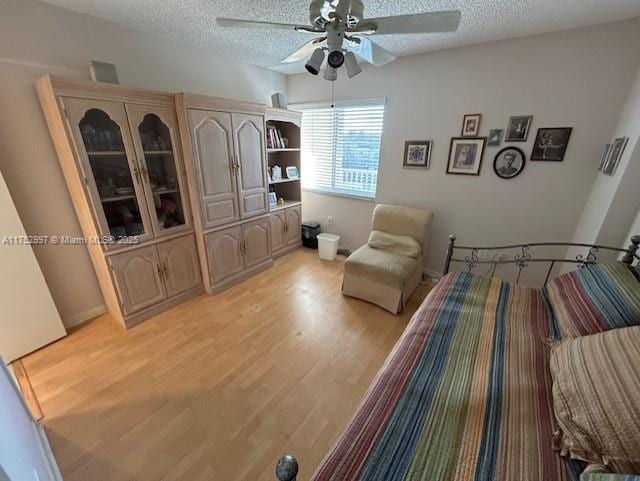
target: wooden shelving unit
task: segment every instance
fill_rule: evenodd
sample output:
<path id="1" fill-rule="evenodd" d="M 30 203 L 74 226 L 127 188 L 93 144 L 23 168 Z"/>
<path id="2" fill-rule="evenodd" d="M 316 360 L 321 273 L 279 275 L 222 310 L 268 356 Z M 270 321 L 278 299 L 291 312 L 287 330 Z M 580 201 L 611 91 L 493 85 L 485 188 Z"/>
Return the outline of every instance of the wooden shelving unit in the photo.
<path id="1" fill-rule="evenodd" d="M 285 199 L 285 205 L 295 202 L 299 206 L 301 199 L 301 184 L 300 180 L 301 170 L 301 148 L 300 139 L 301 113 L 282 109 L 268 108 L 266 112 L 267 139 L 269 139 L 269 129 L 276 129 L 280 138 L 286 139 L 286 147 L 268 145 L 267 152 L 267 162 L 270 175 L 274 166 L 280 167 L 282 172 L 282 179 L 269 181 L 269 190 L 276 193 L 277 199 Z M 286 178 L 286 168 L 293 166 L 298 169 L 298 177 L 292 178 Z M 277 206 L 271 206 L 270 211 L 279 210 Z"/>
<path id="2" fill-rule="evenodd" d="M 301 190 L 301 123 L 302 113 L 281 109 L 267 108 L 265 114 L 268 141 L 275 137 L 269 134 L 269 129 L 277 129 L 277 139 L 287 139 L 279 145 L 267 145 L 267 166 L 272 179 L 273 167 L 277 166 L 281 168 L 282 178 L 269 181 L 269 192 L 275 192 L 279 202 L 275 205 L 270 205 L 270 223 L 273 258 L 278 257 L 302 245 L 301 236 L 302 213 Z M 296 167 L 298 172 L 297 176 L 293 178 L 287 178 L 286 167 Z"/>

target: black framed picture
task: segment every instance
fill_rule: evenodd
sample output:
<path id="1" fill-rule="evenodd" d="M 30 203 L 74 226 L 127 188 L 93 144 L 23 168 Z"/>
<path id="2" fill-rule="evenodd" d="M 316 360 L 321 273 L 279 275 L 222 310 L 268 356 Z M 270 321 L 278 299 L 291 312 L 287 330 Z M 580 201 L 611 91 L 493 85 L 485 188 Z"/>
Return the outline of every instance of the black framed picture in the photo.
<path id="1" fill-rule="evenodd" d="M 532 152 L 530 158 L 531 161 L 563 161 L 572 131 L 572 127 L 559 127 L 557 128 L 542 128 L 538 129 Z"/>
<path id="2" fill-rule="evenodd" d="M 430 164 L 430 158 L 432 142 L 431 140 L 427 140 L 423 141 L 406 141 L 405 144 L 403 167 L 418 168 L 429 168 Z"/>
<path id="3" fill-rule="evenodd" d="M 602 172 L 607 175 L 613 176 L 616 170 L 623 152 L 626 146 L 628 139 L 627 137 L 621 137 L 615 139 L 611 145 L 606 159 L 602 169 Z"/>
<path id="4" fill-rule="evenodd" d="M 452 138 L 451 141 L 447 171 L 448 174 L 470 175 L 479 175 L 486 139 L 485 137 L 469 138 L 471 137 L 460 137 L 458 138 Z"/>
<path id="5" fill-rule="evenodd" d="M 598 171 L 603 171 L 608 159 L 611 149 L 611 144 L 606 144 L 604 148 L 602 153 L 600 162 L 598 167 Z"/>
<path id="6" fill-rule="evenodd" d="M 505 142 L 523 142 L 527 140 L 529 130 L 532 120 L 533 116 L 529 115 L 524 116 L 514 116 L 510 117 L 506 135 Z"/>
<path id="7" fill-rule="evenodd" d="M 523 151 L 516 147 L 511 146 L 509 147 L 505 147 L 496 154 L 493 165 L 494 171 L 498 177 L 505 179 L 510 179 L 519 175 L 523 170 L 525 166 L 525 155 Z"/>
<path id="8" fill-rule="evenodd" d="M 481 119 L 481 114 L 468 114 L 464 115 L 461 136 L 466 137 L 476 137 L 479 132 L 480 123 Z"/>
<path id="9" fill-rule="evenodd" d="M 504 131 L 503 129 L 491 129 L 489 133 L 487 144 L 489 146 L 497 146 L 501 145 Z"/>

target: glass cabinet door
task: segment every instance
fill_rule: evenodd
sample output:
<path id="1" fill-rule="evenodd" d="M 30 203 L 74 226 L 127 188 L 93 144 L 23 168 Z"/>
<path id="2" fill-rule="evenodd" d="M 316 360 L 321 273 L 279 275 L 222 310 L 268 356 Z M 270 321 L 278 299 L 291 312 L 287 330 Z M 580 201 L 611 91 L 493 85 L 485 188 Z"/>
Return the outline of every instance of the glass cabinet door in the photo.
<path id="1" fill-rule="evenodd" d="M 182 168 L 182 160 L 179 156 L 176 117 L 173 109 L 127 104 L 126 109 L 130 121 L 134 143 L 141 167 L 147 195 L 150 216 L 156 235 L 175 232 L 189 227 L 186 194 Z"/>
<path id="2" fill-rule="evenodd" d="M 133 155 L 124 106 L 117 103 L 78 99 L 64 99 L 63 101 L 76 142 L 81 157 L 84 161 L 83 168 L 103 236 L 109 235 L 120 241 L 132 237 L 137 237 L 143 240 L 151 236 L 150 225 L 145 203 L 141 174 Z"/>

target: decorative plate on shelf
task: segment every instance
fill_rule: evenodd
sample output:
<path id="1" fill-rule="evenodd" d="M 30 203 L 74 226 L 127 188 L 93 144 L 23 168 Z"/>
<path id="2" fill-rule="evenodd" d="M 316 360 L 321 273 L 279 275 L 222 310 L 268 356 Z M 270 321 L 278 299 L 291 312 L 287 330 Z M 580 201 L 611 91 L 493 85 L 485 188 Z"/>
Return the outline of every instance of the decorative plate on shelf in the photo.
<path id="1" fill-rule="evenodd" d="M 287 178 L 292 179 L 298 178 L 299 177 L 299 173 L 297 167 L 293 166 L 287 166 L 286 168 L 286 172 Z"/>

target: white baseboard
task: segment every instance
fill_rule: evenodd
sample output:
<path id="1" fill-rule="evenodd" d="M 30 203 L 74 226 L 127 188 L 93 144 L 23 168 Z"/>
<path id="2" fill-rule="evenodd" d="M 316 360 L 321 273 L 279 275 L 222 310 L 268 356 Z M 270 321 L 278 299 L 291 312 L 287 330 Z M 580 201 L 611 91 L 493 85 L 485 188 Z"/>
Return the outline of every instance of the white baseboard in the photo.
<path id="1" fill-rule="evenodd" d="M 33 426 L 40 445 L 40 449 L 43 457 L 46 461 L 49 469 L 49 477 L 54 481 L 64 481 L 54 456 L 47 436 L 45 431 L 41 424 L 34 421 Z"/>
<path id="2" fill-rule="evenodd" d="M 98 316 L 107 312 L 106 305 L 101 305 L 73 315 L 67 317 L 62 319 L 62 321 L 65 327 L 68 328 L 72 327 L 87 321 Z"/>

